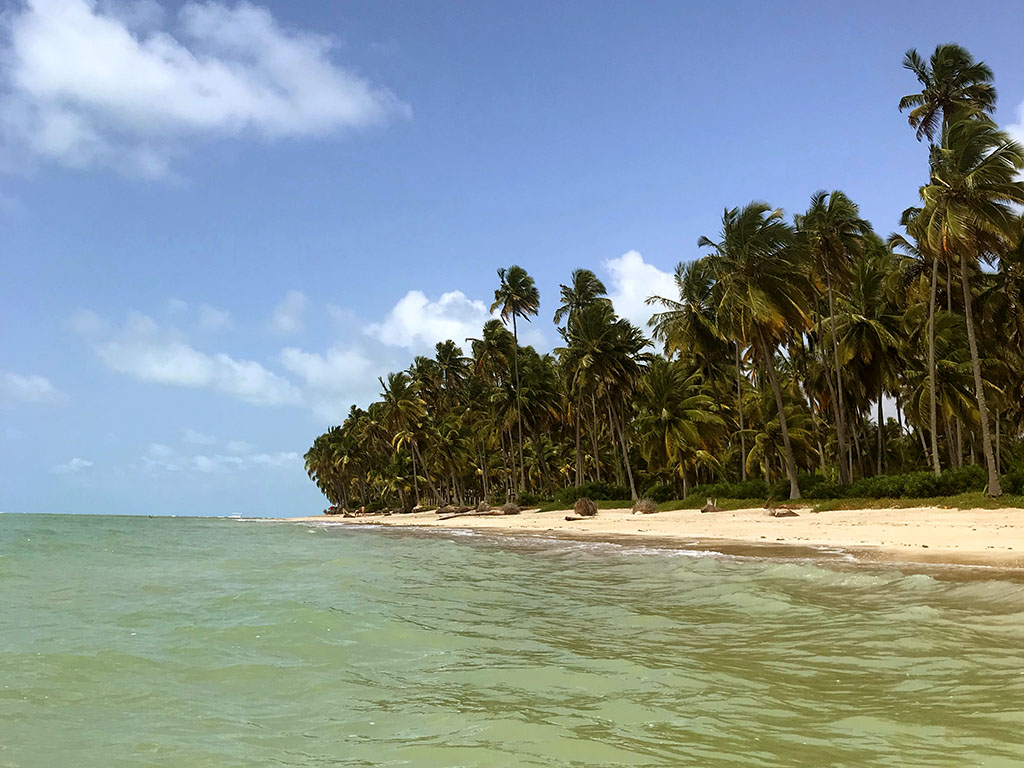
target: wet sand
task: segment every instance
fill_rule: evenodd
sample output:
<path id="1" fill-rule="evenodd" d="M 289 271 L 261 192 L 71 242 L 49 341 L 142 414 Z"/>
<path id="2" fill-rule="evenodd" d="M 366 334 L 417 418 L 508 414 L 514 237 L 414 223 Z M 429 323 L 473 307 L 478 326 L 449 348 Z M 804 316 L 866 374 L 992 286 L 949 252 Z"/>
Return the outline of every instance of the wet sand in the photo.
<path id="1" fill-rule="evenodd" d="M 858 558 L 882 562 L 910 562 L 992 566 L 1000 569 L 1024 569 L 1024 509 L 950 509 L 935 507 L 823 511 L 797 509 L 798 517 L 772 518 L 765 509 L 745 509 L 704 514 L 696 510 L 682 510 L 635 516 L 630 510 L 601 510 L 595 518 L 569 522 L 564 519 L 572 510 L 541 512 L 527 510 L 516 516 L 467 516 L 443 521 L 435 512 L 347 518 L 322 515 L 279 519 L 288 522 L 351 525 L 414 526 L 428 528 L 468 529 L 496 533 L 509 533 L 609 540 L 658 540 L 663 543 L 712 548 L 754 546 L 843 550 L 855 554 Z"/>

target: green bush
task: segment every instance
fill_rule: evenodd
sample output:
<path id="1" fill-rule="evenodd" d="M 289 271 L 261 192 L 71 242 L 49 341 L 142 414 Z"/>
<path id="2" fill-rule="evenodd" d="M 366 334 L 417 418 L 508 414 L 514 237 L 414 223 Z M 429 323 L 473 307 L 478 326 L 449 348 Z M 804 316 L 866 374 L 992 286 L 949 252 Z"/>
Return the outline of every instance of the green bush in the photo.
<path id="1" fill-rule="evenodd" d="M 1015 470 L 1006 474 L 1001 477 L 1001 488 L 1004 493 L 1016 495 L 1024 495 L 1024 470 Z"/>
<path id="2" fill-rule="evenodd" d="M 561 489 L 556 494 L 556 500 L 561 503 L 572 504 L 580 498 L 588 498 L 598 500 L 629 500 L 631 497 L 628 489 L 602 482 L 594 482 L 578 486 L 572 486 Z"/>
<path id="3" fill-rule="evenodd" d="M 529 492 L 524 492 L 519 495 L 519 504 L 523 507 L 536 507 L 539 503 L 550 500 L 540 494 Z"/>
<path id="4" fill-rule="evenodd" d="M 672 485 L 664 483 L 658 483 L 647 488 L 643 496 L 656 502 L 661 503 L 676 499 L 676 491 Z"/>

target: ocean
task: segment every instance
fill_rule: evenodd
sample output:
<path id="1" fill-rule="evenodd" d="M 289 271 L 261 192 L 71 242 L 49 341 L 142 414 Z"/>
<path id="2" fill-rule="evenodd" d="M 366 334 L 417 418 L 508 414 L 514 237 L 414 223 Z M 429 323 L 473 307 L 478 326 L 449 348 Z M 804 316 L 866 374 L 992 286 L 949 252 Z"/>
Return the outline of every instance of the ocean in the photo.
<path id="1" fill-rule="evenodd" d="M 972 570 L 910 571 L 829 560 L 721 556 L 705 552 L 506 536 L 191 518 L 4 515 L 0 517 L 0 768 L 435 766 L 1024 766 L 1024 583 Z"/>

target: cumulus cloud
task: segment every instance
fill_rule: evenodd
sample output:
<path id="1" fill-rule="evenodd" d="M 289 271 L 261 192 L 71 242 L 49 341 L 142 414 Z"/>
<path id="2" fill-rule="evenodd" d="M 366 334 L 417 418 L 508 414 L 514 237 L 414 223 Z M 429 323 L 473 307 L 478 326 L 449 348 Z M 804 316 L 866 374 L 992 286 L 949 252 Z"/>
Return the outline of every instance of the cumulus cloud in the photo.
<path id="1" fill-rule="evenodd" d="M 282 367 L 301 379 L 309 392 L 314 413 L 325 420 L 337 422 L 342 419 L 353 402 L 367 400 L 376 393 L 377 377 L 385 373 L 387 365 L 372 359 L 359 348 L 335 346 L 323 354 L 292 347 L 282 350 L 280 357 Z"/>
<path id="2" fill-rule="evenodd" d="M 619 257 L 605 260 L 603 266 L 610 276 L 609 287 L 609 294 L 616 312 L 646 331 L 648 322 L 653 314 L 652 308 L 646 304 L 646 299 L 653 295 L 672 297 L 677 295 L 673 274 L 661 270 L 645 261 L 640 253 L 634 250 L 630 250 Z"/>
<path id="3" fill-rule="evenodd" d="M 270 324 L 271 328 L 276 332 L 282 334 L 290 334 L 302 330 L 305 312 L 308 302 L 302 291 L 291 290 L 275 309 Z"/>
<path id="4" fill-rule="evenodd" d="M 477 337 L 482 326 L 491 316 L 487 306 L 481 301 L 469 298 L 459 290 L 443 293 L 438 300 L 432 301 L 420 290 L 411 290 L 397 302 L 382 322 L 369 325 L 365 329 L 368 334 L 389 345 L 422 349 L 432 346 L 438 342 L 450 339 L 461 345 L 467 337 Z"/>
<path id="5" fill-rule="evenodd" d="M 9 372 L 0 372 L 0 404 L 24 403 L 41 404 L 59 402 L 65 399 L 64 395 L 56 389 L 48 379 L 40 375 L 34 374 L 25 375 Z"/>
<path id="6" fill-rule="evenodd" d="M 123 327 L 111 329 L 102 323 L 83 323 L 79 312 L 79 322 L 73 324 L 90 332 L 97 354 L 109 369 L 143 381 L 190 388 L 209 388 L 248 403 L 259 405 L 280 405 L 299 404 L 302 400 L 300 391 L 289 381 L 254 361 L 236 359 L 224 353 L 209 354 L 196 349 L 187 343 L 172 329 L 161 328 L 151 317 L 132 312 Z"/>
<path id="7" fill-rule="evenodd" d="M 5 17 L 0 122 L 11 149 L 72 167 L 113 166 L 125 172 L 151 177 L 167 175 L 171 159 L 181 151 L 187 138 L 232 136 L 247 132 L 268 138 L 326 135 L 339 130 L 378 124 L 395 115 L 408 115 L 410 109 L 389 92 L 331 61 L 332 39 L 282 27 L 267 9 L 248 3 L 188 2 L 169 21 L 153 0 L 135 3 L 118 0 L 26 0 Z"/>
<path id="8" fill-rule="evenodd" d="M 55 465 L 52 469 L 53 472 L 59 474 L 78 474 L 94 466 L 93 462 L 77 457 L 75 457 L 67 462 Z"/>

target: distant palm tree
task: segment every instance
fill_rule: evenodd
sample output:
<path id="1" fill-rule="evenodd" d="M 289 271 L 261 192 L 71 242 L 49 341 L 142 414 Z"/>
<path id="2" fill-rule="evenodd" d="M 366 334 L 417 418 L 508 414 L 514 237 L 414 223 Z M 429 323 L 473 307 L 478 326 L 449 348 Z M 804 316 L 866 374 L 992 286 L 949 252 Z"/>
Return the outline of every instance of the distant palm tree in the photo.
<path id="1" fill-rule="evenodd" d="M 871 231 L 871 225 L 860 217 L 859 208 L 841 191 L 826 192 L 822 190 L 813 194 L 807 213 L 795 217 L 795 223 L 803 245 L 807 251 L 815 276 L 823 280 L 826 290 L 828 309 L 828 323 L 834 367 L 834 407 L 836 420 L 838 451 L 837 461 L 841 484 L 850 482 L 844 400 L 837 336 L 833 327 L 835 312 L 833 284 L 847 277 L 852 259 L 863 251 L 864 239 Z M 828 380 L 831 389 L 833 381 L 831 376 Z"/>
<path id="2" fill-rule="evenodd" d="M 495 291 L 491 312 L 499 310 L 502 321 L 506 322 L 511 317 L 513 325 L 513 336 L 515 343 L 513 351 L 513 362 L 517 400 L 518 434 L 520 468 L 520 480 L 519 487 L 520 493 L 525 487 L 525 472 L 523 456 L 523 437 L 521 403 L 519 392 L 518 347 L 517 318 L 522 317 L 528 320 L 530 316 L 537 316 L 539 309 L 539 293 L 531 276 L 520 266 L 514 265 L 508 269 L 502 268 L 498 269 L 499 287 Z"/>
<path id="3" fill-rule="evenodd" d="M 572 272 L 570 285 L 560 284 L 560 297 L 561 303 L 554 315 L 554 322 L 557 326 L 576 312 L 595 303 L 610 303 L 605 285 L 590 269 L 577 269 Z"/>
<path id="4" fill-rule="evenodd" d="M 1024 184 L 1019 179 L 1024 166 L 1024 149 L 987 119 L 968 114 L 949 123 L 943 132 L 941 145 L 933 148 L 931 155 L 931 179 L 920 191 L 925 204 L 922 213 L 930 246 L 952 258 L 958 256 L 964 301 L 965 317 L 977 398 L 983 448 L 989 475 L 989 495 L 1001 495 L 998 470 L 995 462 L 974 320 L 971 275 L 979 261 L 996 258 L 1016 231 L 1017 219 L 1012 206 L 1024 205 Z"/>
<path id="5" fill-rule="evenodd" d="M 768 378 L 775 396 L 790 487 L 790 499 L 797 499 L 801 496 L 775 357 L 779 345 L 803 332 L 810 323 L 807 304 L 810 287 L 804 266 L 798 258 L 793 228 L 785 222 L 781 209 L 773 209 L 763 202 L 753 202 L 742 208 L 727 209 L 723 214 L 721 240 L 717 242 L 701 236 L 697 246 L 711 248 L 710 259 L 716 282 L 716 296 L 719 309 L 728 320 L 731 335 L 752 346 L 754 354 Z"/>
<path id="6" fill-rule="evenodd" d="M 899 103 L 899 111 L 909 109 L 908 120 L 919 141 L 926 137 L 931 141 L 939 134 L 954 112 L 966 110 L 978 115 L 994 113 L 996 103 L 996 90 L 992 84 L 993 72 L 984 62 L 976 62 L 967 50 L 956 44 L 938 45 L 927 63 L 914 48 L 906 52 L 902 66 L 915 74 L 922 87 L 920 92 L 904 96 Z"/>

